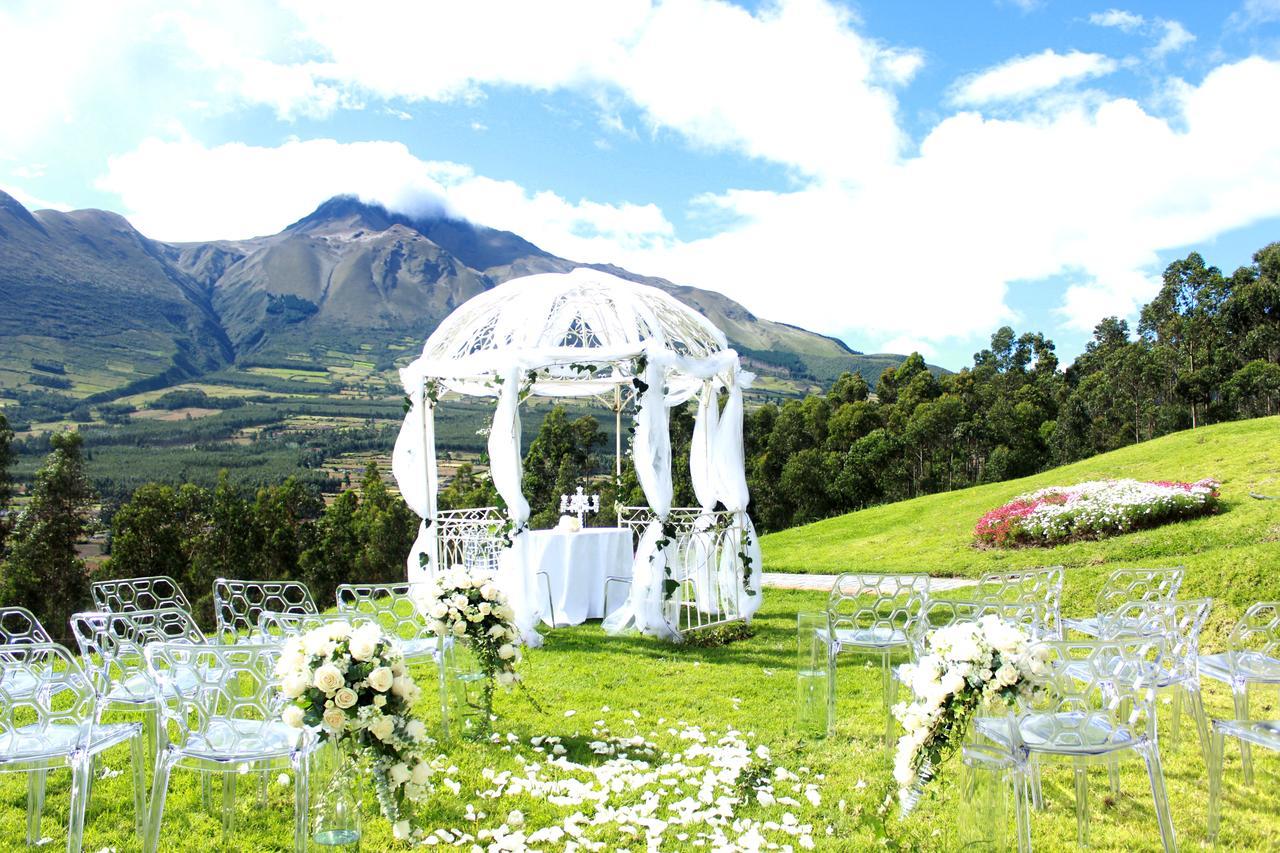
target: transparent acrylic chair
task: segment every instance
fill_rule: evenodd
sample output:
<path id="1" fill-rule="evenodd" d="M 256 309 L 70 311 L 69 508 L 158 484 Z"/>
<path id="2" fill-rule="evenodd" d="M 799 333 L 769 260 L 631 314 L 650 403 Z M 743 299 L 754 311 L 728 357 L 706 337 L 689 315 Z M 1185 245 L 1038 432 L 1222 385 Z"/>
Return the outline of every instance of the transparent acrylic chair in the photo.
<path id="1" fill-rule="evenodd" d="M 1091 617 L 1063 619 L 1064 628 L 1092 637 L 1099 637 L 1101 633 L 1101 622 L 1121 606 L 1136 601 L 1165 601 L 1175 599 L 1185 576 L 1185 569 L 1181 567 L 1148 569 L 1138 568 L 1117 569 L 1109 574 L 1096 598 L 1095 605 L 1096 615 Z"/>
<path id="2" fill-rule="evenodd" d="M 94 757 L 116 744 L 131 743 L 135 811 L 144 810 L 145 764 L 141 726 L 135 723 L 100 724 L 96 720 L 96 695 L 92 684 L 77 662 L 62 646 L 50 643 L 28 642 L 0 645 L 0 772 L 28 772 L 28 802 L 26 842 L 35 845 L 40 837 L 40 819 L 44 802 L 44 778 L 48 770 L 69 767 L 72 773 L 71 798 L 67 851 L 81 851 L 85 814 L 90 794 L 91 769 Z"/>
<path id="3" fill-rule="evenodd" d="M 354 627 L 372 620 L 365 616 L 337 613 L 281 613 L 269 611 L 264 611 L 259 614 L 256 635 L 257 641 L 264 644 L 281 645 L 290 637 L 299 636 L 319 627 L 338 622 L 348 622 Z"/>
<path id="4" fill-rule="evenodd" d="M 974 589 L 965 592 L 966 597 L 978 600 L 989 600 L 1036 605 L 1040 608 L 1040 623 L 1059 639 L 1062 639 L 1061 609 L 1060 605 L 1066 570 L 1061 566 L 1049 567 L 983 574 Z"/>
<path id="5" fill-rule="evenodd" d="M 361 617 L 380 623 L 388 635 L 398 639 L 406 661 L 437 660 L 437 637 L 430 631 L 428 622 L 419 610 L 419 600 L 425 600 L 425 590 L 420 590 L 421 584 L 406 583 L 385 584 L 341 584 L 336 589 L 337 610 L 348 618 Z"/>
<path id="6" fill-rule="evenodd" d="M 6 645 L 30 643 L 50 644 L 54 641 L 35 615 L 26 608 L 16 606 L 0 608 L 0 644 Z M 15 672 L 9 676 L 7 688 L 11 695 L 22 695 L 24 688 L 23 679 L 29 678 L 26 673 Z M 27 691 L 32 691 L 46 683 L 31 677 L 24 686 Z"/>
<path id="7" fill-rule="evenodd" d="M 1199 675 L 1225 683 L 1232 691 L 1236 721 L 1241 722 L 1250 720 L 1249 690 L 1252 685 L 1280 685 L 1280 601 L 1256 603 L 1249 608 L 1232 629 L 1225 652 L 1198 656 Z M 1254 776 L 1250 750 L 1251 739 L 1237 736 L 1240 741 L 1245 784 L 1252 785 Z"/>
<path id="8" fill-rule="evenodd" d="M 191 604 L 175 579 L 164 575 L 138 577 L 91 582 L 91 593 L 96 611 L 127 612 L 135 610 L 151 610 L 174 607 L 191 612 Z"/>
<path id="9" fill-rule="evenodd" d="M 170 641 L 204 644 L 205 637 L 188 612 L 175 607 L 119 613 L 91 612 L 73 614 L 70 619 L 71 628 L 97 696 L 95 720 L 100 721 L 103 712 L 118 710 L 143 714 L 148 764 L 153 763 L 157 747 L 161 697 L 160 688 L 147 669 L 144 650 L 147 643 Z M 190 683 L 196 680 L 196 673 L 180 675 Z M 143 827 L 143 814 L 137 816 L 139 834 Z"/>
<path id="10" fill-rule="evenodd" d="M 1169 810 L 1157 739 L 1154 695 L 1150 675 L 1166 652 L 1166 641 L 1159 637 L 1129 637 L 1084 641 L 1044 641 L 1033 649 L 1044 665 L 1043 674 L 1032 679 L 1036 688 L 1025 692 L 1007 716 L 979 717 L 975 727 L 984 738 L 1003 747 L 1026 768 L 1035 759 L 1069 761 L 1074 767 L 1078 844 L 1088 846 L 1089 832 L 1087 773 L 1089 765 L 1129 755 L 1142 757 L 1148 770 L 1157 824 L 1165 852 L 1177 850 L 1174 830 Z"/>
<path id="11" fill-rule="evenodd" d="M 1217 847 L 1220 823 L 1222 784 L 1225 738 L 1229 736 L 1239 740 L 1243 749 L 1253 745 L 1280 752 L 1280 720 L 1220 720 L 1214 719 L 1209 768 L 1208 841 Z"/>
<path id="12" fill-rule="evenodd" d="M 267 581 L 218 578 L 214 581 L 213 594 L 218 640 L 222 643 L 233 643 L 242 639 L 255 640 L 259 617 L 262 612 L 312 614 L 319 612 L 311 593 L 306 585 L 297 581 Z"/>
<path id="13" fill-rule="evenodd" d="M 829 596 L 827 607 L 831 628 L 828 644 L 829 687 L 833 705 L 837 681 L 837 658 L 843 652 L 856 652 L 878 656 L 881 662 L 886 744 L 891 745 L 894 739 L 894 722 L 891 709 L 896 700 L 896 683 L 892 671 L 892 655 L 910 650 L 912 628 L 929 596 L 930 576 L 923 574 L 896 575 L 843 573 L 837 577 Z"/>
<path id="14" fill-rule="evenodd" d="M 163 695 L 161 747 L 156 758 L 144 849 L 152 853 L 158 848 L 170 775 L 175 768 L 223 774 L 223 844 L 233 829 L 235 786 L 225 784 L 241 768 L 264 771 L 292 770 L 295 800 L 294 849 L 302 853 L 307 845 L 308 758 L 315 745 L 314 738 L 302 729 L 289 727 L 279 719 L 284 700 L 276 687 L 274 670 L 279 648 L 267 644 L 205 645 L 166 642 L 149 644 L 145 651 L 148 666 Z M 187 676 L 192 672 L 199 676 L 193 681 Z"/>

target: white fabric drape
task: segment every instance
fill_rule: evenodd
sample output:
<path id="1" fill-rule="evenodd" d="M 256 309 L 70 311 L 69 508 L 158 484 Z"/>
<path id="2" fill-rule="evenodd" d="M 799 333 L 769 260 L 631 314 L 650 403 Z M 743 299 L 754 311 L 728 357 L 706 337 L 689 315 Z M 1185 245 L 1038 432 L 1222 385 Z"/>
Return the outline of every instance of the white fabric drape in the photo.
<path id="1" fill-rule="evenodd" d="M 513 524 L 514 543 L 500 553 L 495 583 L 505 594 L 515 613 L 514 621 L 526 644 L 533 646 L 541 645 L 541 636 L 534 630 L 541 617 L 541 598 L 533 568 L 526 558 L 523 538 L 520 534 L 530 515 L 530 508 L 522 492 L 522 461 L 519 401 L 521 370 L 510 369 L 501 374 L 502 382 L 488 440 L 490 472 L 495 488 L 505 503 L 508 517 Z"/>
<path id="2" fill-rule="evenodd" d="M 693 490 L 700 506 L 709 511 L 717 501 L 717 482 L 714 452 L 719 416 L 718 392 L 715 381 L 704 381 L 700 396 L 690 448 L 690 471 Z"/>
<path id="3" fill-rule="evenodd" d="M 668 625 L 669 611 L 679 603 L 666 600 L 664 593 L 667 554 L 656 546 L 662 536 L 663 523 L 670 513 L 673 495 L 668 409 L 668 401 L 665 395 L 665 369 L 662 362 L 651 353 L 646 363 L 643 380 L 648 387 L 639 395 L 633 454 L 638 479 L 649 506 L 656 516 L 641 536 L 633 565 L 631 591 L 627 602 L 604 621 L 605 632 L 616 633 L 633 628 L 647 634 L 667 638 L 675 634 Z"/>
<path id="4" fill-rule="evenodd" d="M 743 578 L 742 607 L 744 616 L 750 619 L 759 608 L 762 601 L 761 589 L 762 571 L 761 553 L 758 536 L 746 511 L 749 500 L 749 494 L 745 473 L 743 426 L 744 411 L 743 388 L 749 386 L 754 377 L 748 372 L 736 370 L 728 388 L 728 399 L 719 421 L 716 435 L 714 468 L 718 498 L 728 510 L 738 514 L 739 524 L 731 528 L 730 555 L 743 550 L 741 538 L 745 536 L 747 540 L 745 551 L 750 560 L 751 579 Z"/>
<path id="5" fill-rule="evenodd" d="M 407 576 L 410 581 L 429 581 L 435 577 L 437 555 L 435 522 L 438 496 L 438 473 L 435 444 L 434 404 L 424 392 L 423 384 L 419 383 L 409 395 L 411 407 L 398 435 L 392 457 L 392 470 L 406 504 L 422 518 L 418 535 L 407 559 Z M 426 554 L 426 566 L 422 564 Z"/>

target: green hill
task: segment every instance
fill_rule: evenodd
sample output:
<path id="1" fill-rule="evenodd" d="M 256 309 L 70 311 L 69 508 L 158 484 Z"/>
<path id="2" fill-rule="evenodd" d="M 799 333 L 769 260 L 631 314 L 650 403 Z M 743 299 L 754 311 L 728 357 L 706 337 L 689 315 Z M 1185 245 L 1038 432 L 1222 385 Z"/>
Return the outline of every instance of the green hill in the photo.
<path id="1" fill-rule="evenodd" d="M 989 571 L 1062 564 L 1068 568 L 1063 610 L 1070 614 L 1087 612 L 1106 572 L 1118 567 L 1183 565 L 1188 568 L 1183 597 L 1213 596 L 1216 600 L 1209 633 L 1217 640 L 1245 607 L 1258 600 L 1280 599 L 1280 500 L 1257 500 L 1250 493 L 1280 496 L 1280 416 L 1222 424 L 1173 434 L 1029 477 L 876 507 L 761 537 L 766 571 L 803 573 L 913 571 L 940 576 L 976 576 Z M 1079 542 L 1057 547 L 1013 550 L 978 550 L 971 546 L 973 526 L 983 513 L 1022 493 L 1053 485 L 1069 485 L 1087 480 L 1128 477 L 1145 480 L 1194 480 L 1209 476 L 1222 481 L 1223 514 L 1092 542 Z"/>

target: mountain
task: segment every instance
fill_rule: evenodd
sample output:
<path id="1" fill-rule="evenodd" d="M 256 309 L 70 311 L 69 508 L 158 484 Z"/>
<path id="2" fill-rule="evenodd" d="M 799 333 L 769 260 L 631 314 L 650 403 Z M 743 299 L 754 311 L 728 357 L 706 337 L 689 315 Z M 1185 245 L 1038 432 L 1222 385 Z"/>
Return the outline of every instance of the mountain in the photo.
<path id="1" fill-rule="evenodd" d="M 99 210 L 29 212 L 13 198 L 0 192 L 0 349 L 0 387 L 52 387 L 104 399 L 121 392 L 159 386 L 234 364 L 300 363 L 355 342 L 384 368 L 416 348 L 444 317 L 465 300 L 508 279 L 534 273 L 567 271 L 581 264 L 550 254 L 517 235 L 442 216 L 410 217 L 346 196 L 335 197 L 276 235 L 233 241 L 166 243 L 145 238 L 121 216 Z M 903 356 L 863 356 L 835 339 L 757 317 L 726 296 L 609 266 L 593 265 L 624 278 L 660 287 L 714 321 L 754 368 L 786 379 L 827 382 L 843 370 L 861 370 L 870 382 Z"/>

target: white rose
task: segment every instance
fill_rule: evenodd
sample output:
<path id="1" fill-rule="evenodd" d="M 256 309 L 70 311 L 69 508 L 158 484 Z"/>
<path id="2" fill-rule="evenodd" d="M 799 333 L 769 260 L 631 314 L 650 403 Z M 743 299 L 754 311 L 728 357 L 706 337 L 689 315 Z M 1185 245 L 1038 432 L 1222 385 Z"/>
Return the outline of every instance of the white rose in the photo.
<path id="1" fill-rule="evenodd" d="M 452 626 L 452 633 L 457 636 L 463 636 L 467 630 L 467 623 L 464 621 L 457 621 Z"/>
<path id="2" fill-rule="evenodd" d="M 495 601 L 499 596 L 499 591 L 495 585 L 491 583 L 486 583 L 480 590 L 481 596 L 488 601 Z"/>
<path id="3" fill-rule="evenodd" d="M 508 643 L 499 647 L 498 652 L 499 657 L 504 660 L 509 660 L 515 656 L 516 651 L 513 645 Z"/>
<path id="4" fill-rule="evenodd" d="M 421 720 L 413 719 L 406 725 L 406 735 L 415 742 L 420 742 L 426 738 L 426 726 Z"/>
<path id="5" fill-rule="evenodd" d="M 351 636 L 349 646 L 352 657 L 359 661 L 367 661 L 375 655 L 378 643 L 380 630 L 376 626 L 361 626 Z M 374 630 L 366 630 L 370 627 Z"/>
<path id="6" fill-rule="evenodd" d="M 412 780 L 413 784 L 421 786 L 426 784 L 429 780 L 432 773 L 430 766 L 425 762 L 420 761 L 415 764 L 412 770 Z"/>
<path id="7" fill-rule="evenodd" d="M 386 705 L 387 699 L 385 695 L 381 694 L 376 694 L 373 699 L 372 702 L 373 707 L 380 709 Z"/>
<path id="8" fill-rule="evenodd" d="M 406 698 L 411 690 L 412 682 L 409 678 L 400 677 L 393 680 L 391 687 L 391 693 L 399 698 Z"/>
<path id="9" fill-rule="evenodd" d="M 330 729 L 337 733 L 343 732 L 346 724 L 346 715 L 341 709 L 335 708 L 330 708 L 324 712 L 323 719 L 324 724 Z"/>
<path id="10" fill-rule="evenodd" d="M 375 736 L 385 742 L 391 738 L 394 732 L 394 718 L 387 715 L 382 715 L 372 720 L 368 726 L 368 730 Z"/>
<path id="11" fill-rule="evenodd" d="M 391 669 L 385 666 L 381 666 L 371 671 L 367 677 L 370 687 L 379 692 L 385 692 L 391 688 L 394 681 L 394 677 Z"/>
<path id="12" fill-rule="evenodd" d="M 436 601 L 429 610 L 429 615 L 433 618 L 439 620 L 444 618 L 447 614 L 449 608 L 444 602 Z"/>
<path id="13" fill-rule="evenodd" d="M 334 704 L 340 709 L 347 709 L 352 707 L 357 704 L 358 696 L 354 690 L 343 686 L 334 693 Z"/>
<path id="14" fill-rule="evenodd" d="M 433 634 L 440 636 L 448 633 L 449 629 L 448 625 L 443 621 L 438 620 L 431 622 L 430 629 Z"/>
<path id="15" fill-rule="evenodd" d="M 336 640 L 340 640 L 348 638 L 352 631 L 351 623 L 344 621 L 329 623 L 328 628 L 328 632 L 331 639 Z"/>
<path id="16" fill-rule="evenodd" d="M 495 638 L 495 639 L 504 637 L 507 633 L 506 628 L 502 625 L 495 625 L 490 628 L 488 633 L 490 637 Z"/>
<path id="17" fill-rule="evenodd" d="M 314 686 L 329 695 L 344 685 L 344 677 L 337 667 L 331 664 L 324 664 L 315 671 L 313 682 Z"/>
<path id="18" fill-rule="evenodd" d="M 309 685 L 307 679 L 303 675 L 295 673 L 286 677 L 282 684 L 281 691 L 286 698 L 292 699 L 301 696 L 306 690 Z"/>
<path id="19" fill-rule="evenodd" d="M 388 774 L 392 784 L 397 786 L 401 785 L 410 779 L 412 774 L 408 766 L 402 762 L 398 762 L 390 767 Z"/>
<path id="20" fill-rule="evenodd" d="M 294 728 L 301 728 L 304 723 L 304 712 L 302 708 L 296 705 L 288 705 L 283 709 L 281 717 L 283 722 L 287 725 Z"/>
<path id="21" fill-rule="evenodd" d="M 460 594 L 454 594 L 450 599 L 450 605 L 454 608 L 461 611 L 468 606 L 469 600 L 467 596 Z"/>

